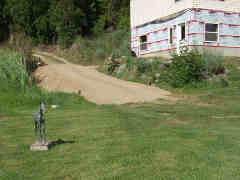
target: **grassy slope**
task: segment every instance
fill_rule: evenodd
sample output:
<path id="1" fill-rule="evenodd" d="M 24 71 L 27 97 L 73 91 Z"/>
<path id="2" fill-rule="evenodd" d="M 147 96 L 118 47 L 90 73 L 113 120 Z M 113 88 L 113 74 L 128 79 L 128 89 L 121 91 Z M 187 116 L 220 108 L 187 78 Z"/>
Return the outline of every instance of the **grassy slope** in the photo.
<path id="1" fill-rule="evenodd" d="M 237 67 L 240 63 L 236 60 L 231 66 L 230 81 L 230 86 L 226 88 L 219 87 L 197 90 L 184 90 L 180 93 L 188 94 L 191 98 L 182 100 L 175 104 L 153 104 L 110 106 L 99 106 L 91 104 L 80 98 L 77 102 L 73 100 L 78 98 L 74 95 L 61 95 L 62 99 L 69 99 L 56 110 L 50 110 L 47 115 L 48 139 L 52 141 L 59 139 L 66 141 L 74 141 L 74 143 L 67 143 L 56 146 L 48 152 L 29 152 L 29 147 L 33 142 L 33 112 L 37 108 L 36 103 L 19 107 L 14 105 L 12 110 L 6 109 L 0 113 L 0 180 L 56 180 L 82 179 L 86 180 L 105 179 L 118 179 L 131 180 L 135 179 L 188 180 L 217 180 L 222 179 L 235 180 L 240 178 L 239 168 L 240 158 L 240 123 L 239 119 L 240 115 L 240 83 L 239 79 L 240 71 Z M 4 95 L 1 90 L 0 98 L 9 97 L 8 92 Z M 0 110 L 3 109 L 4 103 L 0 101 Z"/>

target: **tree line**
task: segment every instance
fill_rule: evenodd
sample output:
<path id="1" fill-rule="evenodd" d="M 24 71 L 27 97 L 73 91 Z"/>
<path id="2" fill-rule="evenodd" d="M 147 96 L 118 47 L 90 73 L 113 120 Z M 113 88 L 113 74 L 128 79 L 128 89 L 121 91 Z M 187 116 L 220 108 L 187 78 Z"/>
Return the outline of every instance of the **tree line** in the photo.
<path id="1" fill-rule="evenodd" d="M 21 32 L 30 37 L 37 43 L 44 43 L 48 44 L 55 43 L 63 44 L 67 43 L 71 43 L 75 36 L 79 35 L 84 36 L 99 35 L 107 31 L 111 31 L 118 28 L 125 29 L 129 29 L 129 8 L 130 0 L 0 0 L 0 27 L 7 27 L 10 33 Z"/>

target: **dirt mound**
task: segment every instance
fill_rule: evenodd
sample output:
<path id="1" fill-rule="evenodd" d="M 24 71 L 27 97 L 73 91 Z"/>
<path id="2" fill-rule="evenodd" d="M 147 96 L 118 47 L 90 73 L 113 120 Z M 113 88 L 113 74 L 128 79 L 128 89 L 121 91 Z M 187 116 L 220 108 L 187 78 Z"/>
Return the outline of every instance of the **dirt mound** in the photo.
<path id="1" fill-rule="evenodd" d="M 59 91 L 80 93 L 88 100 L 97 104 L 119 104 L 132 103 L 145 102 L 152 101 L 158 99 L 163 99 L 167 100 L 172 99 L 169 92 L 156 87 L 148 86 L 142 84 L 125 81 L 106 75 L 95 70 L 94 68 L 71 64 L 64 60 L 65 64 L 50 64 L 46 66 L 40 67 L 35 73 L 36 78 L 41 79 L 40 86 L 47 89 L 51 91 Z M 54 58 L 58 58 L 55 55 Z M 61 60 L 62 58 L 58 59 Z"/>

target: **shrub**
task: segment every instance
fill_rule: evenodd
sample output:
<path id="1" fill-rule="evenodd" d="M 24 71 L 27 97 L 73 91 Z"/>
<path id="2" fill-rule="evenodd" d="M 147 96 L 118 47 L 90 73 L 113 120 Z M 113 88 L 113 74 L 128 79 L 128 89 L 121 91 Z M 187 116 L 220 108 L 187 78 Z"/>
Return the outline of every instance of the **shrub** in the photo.
<path id="1" fill-rule="evenodd" d="M 135 60 L 136 59 L 130 56 L 127 56 L 126 59 L 126 67 L 129 72 L 134 71 Z"/>
<path id="2" fill-rule="evenodd" d="M 96 48 L 95 55 L 96 57 L 101 59 L 105 57 L 105 52 L 103 48 L 98 48 L 97 50 Z"/>
<path id="3" fill-rule="evenodd" d="M 151 64 L 152 62 L 148 60 L 142 58 L 138 58 L 136 61 L 136 72 L 139 74 L 147 73 L 148 72 L 152 72 L 152 66 Z"/>
<path id="4" fill-rule="evenodd" d="M 186 84 L 196 82 L 202 80 L 203 74 L 206 70 L 204 61 L 202 61 L 201 55 L 195 52 L 191 52 L 180 55 L 181 56 L 174 55 L 172 59 L 172 63 L 170 66 L 170 72 L 171 78 L 169 79 L 171 83 L 174 87 L 181 87 L 185 85 Z"/>
<path id="5" fill-rule="evenodd" d="M 224 57 L 222 56 L 216 55 L 218 54 L 211 53 L 207 51 L 203 51 L 202 57 L 205 63 L 206 63 L 206 67 L 207 73 L 210 77 L 213 74 L 217 75 L 220 74 L 224 73 L 226 69 L 225 70 L 224 63 Z"/>
<path id="6" fill-rule="evenodd" d="M 118 68 L 120 67 L 121 61 L 121 57 L 117 56 L 119 55 L 113 54 L 105 60 L 104 64 L 104 68 L 105 72 L 107 72 L 109 74 L 113 74 L 117 69 Z"/>
<path id="7" fill-rule="evenodd" d="M 223 57 L 209 53 L 203 52 L 205 53 L 201 53 L 197 50 L 195 49 L 191 51 L 187 51 L 179 55 L 174 54 L 172 58 L 172 63 L 170 63 L 168 68 L 165 69 L 162 73 L 161 80 L 170 84 L 171 86 L 176 87 L 182 87 L 188 84 L 195 84 L 215 75 L 222 73 L 226 70 L 223 64 Z"/>

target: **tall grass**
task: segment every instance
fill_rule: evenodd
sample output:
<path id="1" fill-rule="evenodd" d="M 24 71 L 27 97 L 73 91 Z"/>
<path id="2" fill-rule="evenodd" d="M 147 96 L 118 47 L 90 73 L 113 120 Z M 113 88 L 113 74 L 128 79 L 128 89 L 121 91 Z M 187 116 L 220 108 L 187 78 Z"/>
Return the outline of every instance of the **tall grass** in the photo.
<path id="1" fill-rule="evenodd" d="M 8 85 L 13 85 L 19 89 L 24 89 L 28 86 L 29 86 L 31 82 L 31 78 L 29 74 L 27 73 L 24 62 L 24 57 L 18 53 L 17 52 L 13 52 L 5 49 L 6 50 L 0 50 L 0 80 L 5 82 Z"/>
<path id="2" fill-rule="evenodd" d="M 73 104 L 77 104 L 85 102 L 81 96 L 74 94 L 68 94 L 60 92 L 49 92 L 38 87 L 33 80 L 30 73 L 26 72 L 26 67 L 23 62 L 23 56 L 17 52 L 9 49 L 2 49 L 0 52 L 0 114 L 12 112 L 15 108 L 26 107 L 32 108 L 33 107 L 38 106 L 41 101 L 45 102 L 47 104 L 55 104 L 60 105 Z"/>
<path id="3" fill-rule="evenodd" d="M 77 64 L 88 65 L 103 64 L 105 59 L 111 55 L 112 53 L 117 54 L 122 56 L 126 56 L 131 55 L 130 44 L 129 45 L 130 39 L 130 33 L 127 31 L 123 30 L 120 30 L 109 33 L 107 33 L 94 37 L 78 37 L 73 44 L 72 47 L 64 50 L 61 49 L 57 51 L 57 54 L 66 58 L 70 61 Z"/>

